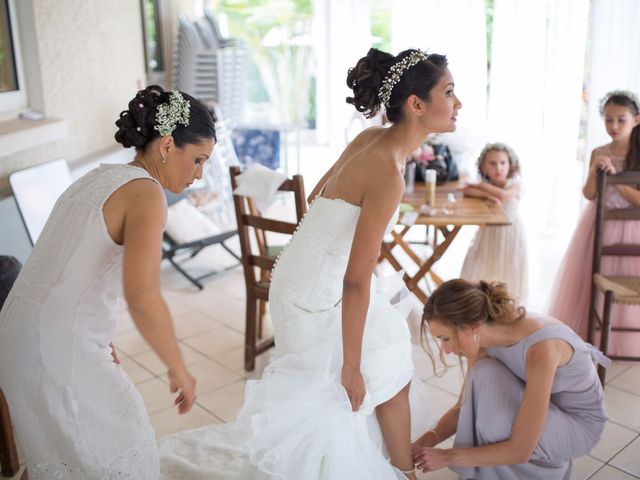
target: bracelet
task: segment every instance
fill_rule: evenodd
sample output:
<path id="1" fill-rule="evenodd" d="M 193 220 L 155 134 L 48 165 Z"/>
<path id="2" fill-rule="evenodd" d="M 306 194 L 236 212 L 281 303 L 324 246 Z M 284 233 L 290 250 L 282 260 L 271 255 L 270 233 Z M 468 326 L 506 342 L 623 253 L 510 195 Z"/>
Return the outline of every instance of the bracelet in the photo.
<path id="1" fill-rule="evenodd" d="M 436 444 L 440 443 L 441 440 L 439 435 L 435 429 L 435 428 L 427 431 L 427 433 L 431 433 L 435 436 L 436 440 Z"/>

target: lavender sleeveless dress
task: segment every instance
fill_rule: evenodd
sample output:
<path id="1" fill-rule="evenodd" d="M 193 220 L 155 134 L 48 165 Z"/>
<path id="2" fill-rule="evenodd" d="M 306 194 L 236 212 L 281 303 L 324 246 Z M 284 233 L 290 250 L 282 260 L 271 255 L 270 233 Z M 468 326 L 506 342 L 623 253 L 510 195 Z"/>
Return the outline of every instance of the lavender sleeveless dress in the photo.
<path id="1" fill-rule="evenodd" d="M 526 380 L 525 365 L 528 348 L 539 341 L 550 339 L 561 339 L 570 344 L 575 352 L 567 364 L 557 369 L 552 388 L 550 405 L 545 427 L 528 463 L 493 467 L 452 467 L 454 471 L 460 475 L 460 479 L 493 480 L 523 480 L 528 479 L 569 480 L 571 472 L 571 459 L 586 455 L 599 441 L 607 419 L 604 406 L 603 390 L 597 376 L 594 362 L 608 366 L 609 360 L 591 345 L 585 342 L 563 323 L 543 327 L 514 345 L 506 348 L 491 348 L 486 350 L 489 357 L 477 362 L 467 375 L 454 447 L 463 448 L 491 444 L 506 440 L 511 437 L 511 431 L 523 397 Z"/>

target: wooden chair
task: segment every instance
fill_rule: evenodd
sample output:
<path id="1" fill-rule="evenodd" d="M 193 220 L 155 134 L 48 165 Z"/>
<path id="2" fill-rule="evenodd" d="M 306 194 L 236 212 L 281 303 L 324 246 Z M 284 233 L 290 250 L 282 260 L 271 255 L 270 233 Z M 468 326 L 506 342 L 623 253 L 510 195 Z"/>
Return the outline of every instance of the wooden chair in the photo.
<path id="1" fill-rule="evenodd" d="M 13 429 L 8 404 L 2 391 L 0 388 L 0 468 L 3 477 L 12 477 L 16 475 L 20 469 L 16 446 L 13 434 Z M 18 274 L 21 266 L 20 262 L 14 258 L 9 256 L 0 256 L 0 310 Z M 25 469 L 20 479 L 27 480 L 28 476 L 26 469 Z"/>
<path id="2" fill-rule="evenodd" d="M 19 472 L 20 468 L 15 441 L 13 435 L 12 424 L 9 412 L 9 408 L 2 390 L 0 388 L 0 464 L 3 477 L 13 477 Z M 27 480 L 28 476 L 26 468 L 19 480 Z"/>
<path id="3" fill-rule="evenodd" d="M 263 217 L 250 197 L 243 196 L 234 194 L 234 201 L 246 288 L 245 352 L 245 370 L 250 371 L 254 370 L 256 356 L 264 352 L 274 345 L 274 338 L 263 339 L 262 322 L 269 293 L 270 273 L 277 256 L 277 250 L 269 246 L 267 240 L 267 232 L 292 235 L 307 209 L 302 175 L 295 175 L 280 186 L 279 191 L 290 192 L 294 194 L 297 223 L 287 222 Z M 230 167 L 231 184 L 234 190 L 237 186 L 236 176 L 242 172 L 239 167 Z M 254 231 L 255 239 L 252 243 L 250 230 Z M 256 276 L 256 269 L 260 272 Z"/>
<path id="4" fill-rule="evenodd" d="M 640 185 L 640 171 L 629 171 L 614 175 L 608 175 L 604 172 L 599 172 L 597 179 L 596 217 L 593 254 L 593 272 L 590 302 L 588 330 L 588 341 L 593 344 L 596 331 L 601 331 L 600 349 L 603 353 L 613 359 L 631 361 L 640 361 L 640 357 L 626 356 L 614 356 L 608 355 L 608 345 L 611 332 L 640 332 L 640 317 L 637 327 L 611 327 L 611 312 L 612 304 L 631 305 L 640 305 L 640 277 L 634 277 L 615 275 L 603 275 L 600 271 L 601 256 L 640 256 L 640 238 L 634 243 L 602 246 L 603 228 L 604 222 L 609 220 L 626 221 L 640 221 L 640 207 L 635 207 L 620 209 L 605 210 L 604 203 L 604 195 L 607 185 Z M 601 316 L 597 310 L 597 302 L 598 292 L 604 295 L 604 304 Z M 605 381 L 605 370 L 601 365 L 597 370 L 603 386 Z"/>

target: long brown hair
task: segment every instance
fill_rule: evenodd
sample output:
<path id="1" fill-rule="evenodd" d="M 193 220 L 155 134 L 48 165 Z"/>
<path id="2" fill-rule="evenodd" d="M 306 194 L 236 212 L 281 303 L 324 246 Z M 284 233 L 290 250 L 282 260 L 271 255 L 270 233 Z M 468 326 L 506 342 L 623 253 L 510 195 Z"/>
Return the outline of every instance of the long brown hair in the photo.
<path id="1" fill-rule="evenodd" d="M 470 328 L 476 325 L 496 323 L 506 325 L 521 321 L 527 315 L 524 306 L 518 306 L 513 296 L 509 293 L 505 284 L 500 282 L 472 282 L 462 279 L 455 279 L 446 282 L 439 286 L 431 295 L 425 305 L 421 323 L 421 342 L 423 347 L 433 363 L 436 374 L 436 360 L 427 338 L 429 330 L 428 321 L 436 320 L 446 326 L 454 328 L 454 331 Z M 439 358 L 443 365 L 447 365 L 441 348 Z M 453 342 L 457 346 L 458 339 L 456 335 Z"/>
<path id="2" fill-rule="evenodd" d="M 625 158 L 624 169 L 626 171 L 640 171 L 640 123 L 633 128 L 633 129 L 630 135 L 629 145 L 629 149 L 627 154 Z"/>

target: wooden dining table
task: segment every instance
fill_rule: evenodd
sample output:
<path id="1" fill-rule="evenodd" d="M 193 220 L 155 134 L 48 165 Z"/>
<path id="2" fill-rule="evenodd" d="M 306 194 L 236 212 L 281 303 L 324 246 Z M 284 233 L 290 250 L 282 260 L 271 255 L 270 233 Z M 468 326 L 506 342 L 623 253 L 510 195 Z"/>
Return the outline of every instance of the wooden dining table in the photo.
<path id="1" fill-rule="evenodd" d="M 403 277 L 408 289 L 413 292 L 422 303 L 426 302 L 428 295 L 418 283 L 428 274 L 438 286 L 443 281 L 432 270 L 433 266 L 444 254 L 462 228 L 467 225 L 484 226 L 510 225 L 511 221 L 500 204 L 488 200 L 463 196 L 462 189 L 465 181 L 455 181 L 436 186 L 435 206 L 432 211 L 423 213 L 419 210 L 425 203 L 425 183 L 416 183 L 412 193 L 405 193 L 402 201 L 404 205 L 398 218 L 398 223 L 391 233 L 390 239 L 383 241 L 380 260 L 387 260 L 396 271 L 404 270 L 396 253 L 401 249 L 419 268 L 412 276 L 405 272 Z M 434 231 L 433 239 L 430 243 L 432 248 L 431 255 L 422 257 L 405 237 L 412 228 L 420 225 L 433 227 Z M 448 214 L 443 210 L 449 193 L 455 194 L 456 205 Z M 411 212 L 416 212 L 418 217 L 412 218 Z"/>

